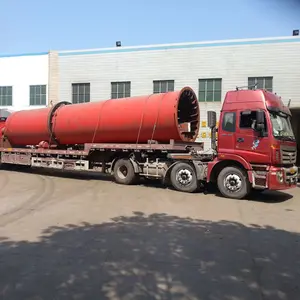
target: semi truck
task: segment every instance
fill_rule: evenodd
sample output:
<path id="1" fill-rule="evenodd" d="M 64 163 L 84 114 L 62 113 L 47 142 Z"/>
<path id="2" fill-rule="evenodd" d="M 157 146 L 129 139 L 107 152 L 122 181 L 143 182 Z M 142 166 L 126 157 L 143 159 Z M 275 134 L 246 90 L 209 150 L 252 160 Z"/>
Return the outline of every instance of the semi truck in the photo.
<path id="1" fill-rule="evenodd" d="M 243 200 L 252 190 L 283 190 L 295 187 L 297 183 L 298 170 L 296 165 L 297 148 L 290 121 L 291 115 L 289 109 L 277 95 L 266 90 L 258 89 L 236 89 L 227 92 L 222 105 L 218 126 L 216 111 L 207 111 L 207 122 L 211 132 L 211 149 L 205 151 L 203 142 L 196 141 L 199 133 L 200 123 L 200 105 L 194 90 L 188 86 L 179 91 L 75 104 L 65 101 L 61 101 L 50 107 L 17 111 L 0 120 L 0 142 L 1 164 L 10 164 L 24 167 L 53 168 L 51 169 L 100 172 L 111 174 L 117 183 L 126 185 L 138 183 L 141 178 L 160 179 L 164 185 L 172 185 L 176 190 L 190 193 L 198 191 L 200 186 L 215 184 L 224 197 Z"/>

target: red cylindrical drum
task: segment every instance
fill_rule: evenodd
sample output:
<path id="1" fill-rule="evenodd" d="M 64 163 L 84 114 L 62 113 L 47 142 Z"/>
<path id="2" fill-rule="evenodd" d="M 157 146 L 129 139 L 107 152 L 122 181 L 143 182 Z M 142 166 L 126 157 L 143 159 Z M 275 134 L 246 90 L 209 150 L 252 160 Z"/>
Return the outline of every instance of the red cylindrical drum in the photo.
<path id="1" fill-rule="evenodd" d="M 42 108 L 40 109 L 26 110 L 14 112 L 7 118 L 4 131 L 4 135 L 9 141 L 12 146 L 35 145 L 42 141 L 49 141 L 49 132 L 47 123 L 47 119 L 51 108 Z"/>
<path id="2" fill-rule="evenodd" d="M 49 108 L 27 111 L 18 112 L 8 117 L 5 134 L 12 145 L 35 145 L 43 141 L 49 141 L 50 138 L 54 138 L 61 145 L 69 145 L 89 143 L 144 143 L 151 139 L 161 142 L 167 142 L 171 139 L 178 141 L 194 141 L 198 135 L 199 127 L 199 107 L 196 95 L 191 88 L 184 88 L 180 91 L 157 94 L 146 96 L 134 97 L 69 105 L 63 105 L 57 108 L 55 112 L 51 112 Z"/>

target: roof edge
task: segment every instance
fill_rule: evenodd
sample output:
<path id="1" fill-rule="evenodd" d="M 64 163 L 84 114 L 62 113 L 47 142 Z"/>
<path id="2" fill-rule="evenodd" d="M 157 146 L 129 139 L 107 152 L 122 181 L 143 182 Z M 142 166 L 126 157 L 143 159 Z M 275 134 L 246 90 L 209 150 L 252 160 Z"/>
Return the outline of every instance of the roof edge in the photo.
<path id="1" fill-rule="evenodd" d="M 28 53 L 12 54 L 1 54 L 0 52 L 0 58 L 18 57 L 22 57 L 26 56 L 24 57 L 31 56 L 40 56 L 47 55 L 50 53 L 48 52 L 38 52 L 36 53 Z"/>
<path id="2" fill-rule="evenodd" d="M 60 50 L 56 52 L 63 54 L 64 53 L 69 53 L 97 51 L 103 51 L 127 49 L 135 50 L 136 49 L 143 49 L 147 50 L 148 48 L 159 47 L 180 46 L 201 45 L 205 45 L 209 46 L 211 44 L 220 44 L 235 43 L 241 43 L 250 44 L 255 41 L 259 42 L 259 41 L 263 42 L 268 41 L 280 42 L 282 40 L 295 40 L 300 42 L 300 36 L 283 36 L 279 37 L 274 37 L 256 38 L 238 39 L 218 40 L 191 42 L 178 43 L 158 44 L 154 44 L 135 46 L 110 47 L 100 48 L 92 48 L 73 50 Z"/>
<path id="3" fill-rule="evenodd" d="M 300 43 L 300 36 L 298 37 L 288 37 L 251 39 L 233 40 L 228 40 L 205 42 L 181 43 L 152 45 L 144 46 L 135 46 L 107 48 L 90 49 L 82 50 L 61 51 L 57 51 L 59 56 L 68 56 L 87 55 L 121 53 L 135 52 L 148 51 L 161 51 L 181 49 L 188 49 L 210 47 L 223 47 L 236 46 L 259 45 L 275 44 L 286 43 Z"/>
<path id="4" fill-rule="evenodd" d="M 214 47 L 248 45 L 270 44 L 283 43 L 287 43 L 300 42 L 300 36 L 284 36 L 280 37 L 273 37 L 257 38 L 239 39 L 217 40 L 210 41 L 192 42 L 178 43 L 158 44 L 135 46 L 110 47 L 106 48 L 78 49 L 80 50 L 55 50 L 60 56 L 79 55 L 101 54 L 110 53 L 134 52 L 141 51 L 161 50 L 182 49 L 194 48 L 207 47 Z M 37 56 L 48 55 L 49 51 L 45 52 L 28 53 L 12 54 L 0 54 L 0 58 L 16 57 L 29 56 Z"/>

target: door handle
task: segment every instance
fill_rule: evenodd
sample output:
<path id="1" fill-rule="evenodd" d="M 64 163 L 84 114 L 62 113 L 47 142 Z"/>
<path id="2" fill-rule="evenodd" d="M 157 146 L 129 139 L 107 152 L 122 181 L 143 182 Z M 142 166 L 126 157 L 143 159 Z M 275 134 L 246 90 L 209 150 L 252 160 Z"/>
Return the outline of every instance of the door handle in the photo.
<path id="1" fill-rule="evenodd" d="M 244 138 L 238 138 L 237 141 L 239 143 L 244 142 Z"/>

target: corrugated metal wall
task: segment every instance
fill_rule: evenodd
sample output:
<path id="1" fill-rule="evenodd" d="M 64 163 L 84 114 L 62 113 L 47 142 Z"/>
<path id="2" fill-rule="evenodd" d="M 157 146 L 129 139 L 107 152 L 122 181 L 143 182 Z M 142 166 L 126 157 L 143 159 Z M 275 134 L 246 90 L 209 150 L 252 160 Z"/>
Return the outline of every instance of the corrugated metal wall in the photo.
<path id="1" fill-rule="evenodd" d="M 292 98 L 291 106 L 300 106 L 300 90 L 299 86 L 300 76 L 300 38 L 287 38 L 275 40 L 265 40 L 242 41 L 215 43 L 203 43 L 175 46 L 151 46 L 144 48 L 126 48 L 102 50 L 93 50 L 78 52 L 59 52 L 60 88 L 60 100 L 66 100 L 71 101 L 72 95 L 71 84 L 87 82 L 91 83 L 91 101 L 108 99 L 111 95 L 111 82 L 118 81 L 131 81 L 131 96 L 153 93 L 153 80 L 175 80 L 175 89 L 179 89 L 186 85 L 191 86 L 198 94 L 198 79 L 209 78 L 222 78 L 222 100 L 224 98 L 226 91 L 233 89 L 237 86 L 246 86 L 248 82 L 248 77 L 273 76 L 273 90 L 283 97 L 285 102 Z M 206 110 L 211 109 L 219 112 L 222 102 L 201 102 L 201 120 L 206 121 Z M 209 137 L 199 133 L 206 142 L 206 148 L 209 147 Z M 208 128 L 202 127 L 201 132 L 209 133 Z"/>

